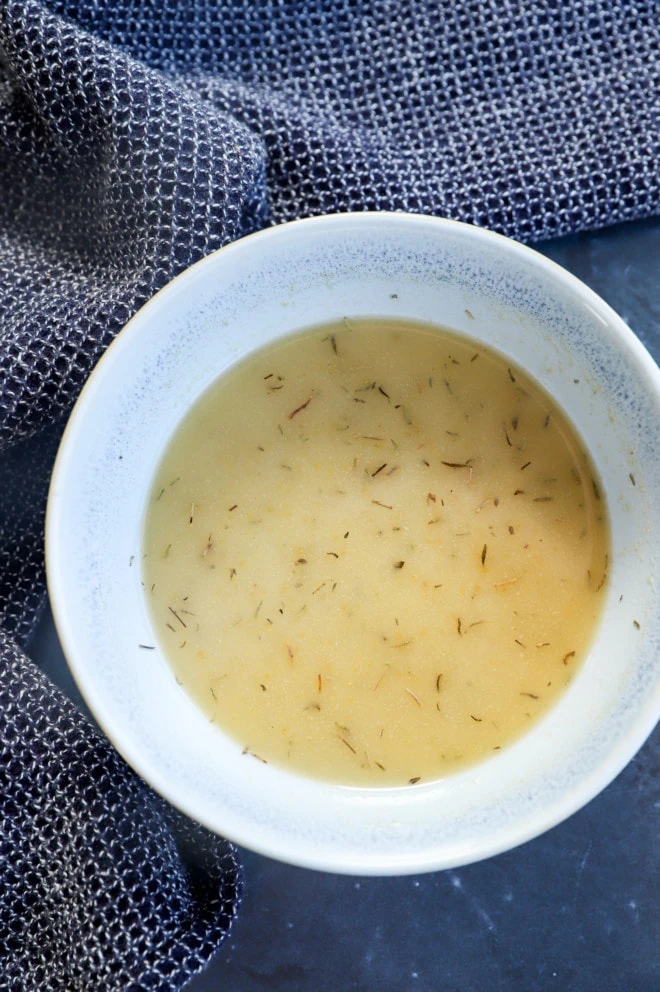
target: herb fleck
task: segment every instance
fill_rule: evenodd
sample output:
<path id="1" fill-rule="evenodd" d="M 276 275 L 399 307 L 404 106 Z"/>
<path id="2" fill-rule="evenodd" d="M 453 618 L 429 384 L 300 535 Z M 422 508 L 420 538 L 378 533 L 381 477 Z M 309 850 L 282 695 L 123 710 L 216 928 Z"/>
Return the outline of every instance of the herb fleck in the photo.
<path id="1" fill-rule="evenodd" d="M 291 420 L 299 413 L 308 407 L 312 399 L 311 395 L 307 400 L 296 408 L 288 415 L 288 419 Z"/>
<path id="2" fill-rule="evenodd" d="M 184 628 L 187 628 L 187 624 L 186 624 L 173 607 L 169 606 L 168 607 L 169 612 L 174 615 L 174 616 Z"/>

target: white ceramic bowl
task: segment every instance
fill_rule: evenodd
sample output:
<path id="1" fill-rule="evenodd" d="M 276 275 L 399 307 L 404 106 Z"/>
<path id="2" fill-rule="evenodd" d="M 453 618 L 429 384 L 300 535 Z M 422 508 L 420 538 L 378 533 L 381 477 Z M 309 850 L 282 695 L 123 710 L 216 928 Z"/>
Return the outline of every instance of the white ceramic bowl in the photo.
<path id="1" fill-rule="evenodd" d="M 270 229 L 237 242 L 197 263 L 162 290 L 129 322 L 92 374 L 71 416 L 53 474 L 47 520 L 48 586 L 61 642 L 79 687 L 100 725 L 127 761 L 170 802 L 213 830 L 262 853 L 300 865 L 348 873 L 408 873 L 461 865 L 510 849 L 566 818 L 604 788 L 639 748 L 657 720 L 660 698 L 658 645 L 660 629 L 654 580 L 660 555 L 660 464 L 656 455 L 660 414 L 660 375 L 654 362 L 621 319 L 597 296 L 568 273 L 530 249 L 486 231 L 450 221 L 402 214 L 356 214 L 314 218 Z M 347 315 L 399 316 L 449 326 L 501 350 L 543 383 L 573 420 L 591 452 L 603 480 L 612 523 L 613 563 L 605 613 L 588 659 L 557 706 L 516 744 L 462 773 L 420 787 L 370 790 L 318 783 L 241 756 L 241 748 L 210 723 L 178 685 L 160 652 L 139 650 L 138 643 L 156 643 L 145 604 L 139 567 L 145 498 L 159 459 L 179 421 L 211 380 L 252 350 L 288 332 Z"/>

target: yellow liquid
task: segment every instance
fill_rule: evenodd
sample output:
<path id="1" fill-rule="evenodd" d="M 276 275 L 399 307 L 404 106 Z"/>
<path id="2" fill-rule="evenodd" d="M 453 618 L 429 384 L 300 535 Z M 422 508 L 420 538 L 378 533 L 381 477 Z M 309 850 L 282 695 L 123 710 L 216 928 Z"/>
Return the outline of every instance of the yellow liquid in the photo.
<path id="1" fill-rule="evenodd" d="M 451 332 L 409 323 L 376 319 L 347 321 L 294 335 L 249 357 L 215 382 L 185 418 L 167 448 L 150 495 L 144 542 L 144 581 L 156 631 L 177 678 L 206 714 L 245 749 L 246 761 L 256 757 L 320 779 L 367 786 L 404 785 L 436 779 L 497 751 L 526 731 L 562 693 L 587 652 L 601 608 L 608 567 L 607 516 L 593 466 L 571 424 L 537 383 L 501 356 Z"/>

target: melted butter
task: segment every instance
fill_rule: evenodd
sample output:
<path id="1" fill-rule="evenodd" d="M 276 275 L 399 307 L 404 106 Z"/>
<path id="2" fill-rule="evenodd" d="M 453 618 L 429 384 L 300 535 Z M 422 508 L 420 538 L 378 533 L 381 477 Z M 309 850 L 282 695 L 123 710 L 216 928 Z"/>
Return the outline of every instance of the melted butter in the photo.
<path id="1" fill-rule="evenodd" d="M 593 467 L 573 427 L 541 387 L 504 358 L 464 338 L 422 325 L 373 319 L 312 329 L 254 354 L 217 380 L 189 413 L 172 438 L 157 472 L 146 515 L 144 577 L 155 629 L 176 676 L 207 715 L 252 755 L 314 777 L 347 784 L 389 785 L 436 779 L 501 749 L 528 729 L 561 695 L 588 650 L 602 604 L 608 561 L 607 515 Z"/>

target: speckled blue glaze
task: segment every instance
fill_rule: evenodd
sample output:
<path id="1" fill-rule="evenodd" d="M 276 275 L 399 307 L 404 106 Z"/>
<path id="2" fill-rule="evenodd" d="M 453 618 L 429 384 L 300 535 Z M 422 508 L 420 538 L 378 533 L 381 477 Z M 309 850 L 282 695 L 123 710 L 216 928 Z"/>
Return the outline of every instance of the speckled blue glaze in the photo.
<path id="1" fill-rule="evenodd" d="M 653 584 L 660 555 L 660 466 L 656 454 L 660 391 L 658 371 L 629 330 L 605 304 L 569 276 L 522 246 L 464 225 L 418 217 L 380 214 L 320 218 L 270 230 L 239 242 L 196 265 L 159 294 L 128 324 L 86 387 L 65 436 L 54 477 L 48 520 L 49 585 L 58 626 L 73 672 L 95 716 L 122 753 L 158 790 L 208 826 L 262 851 L 306 865 L 363 873 L 407 872 L 463 864 L 518 844 L 570 814 L 603 787 L 633 754 L 653 725 L 658 705 L 658 621 Z M 503 351 L 548 387 L 573 420 L 594 457 L 604 485 L 612 523 L 613 563 L 607 609 L 591 654 L 561 702 L 519 742 L 466 772 L 412 789 L 364 790 L 329 786 L 243 760 L 236 745 L 212 727 L 179 688 L 159 652 L 138 653 L 137 643 L 151 638 L 137 567 L 144 501 L 157 460 L 181 416 L 213 378 L 252 349 L 282 335 L 320 321 L 362 314 L 405 317 L 452 327 Z"/>

